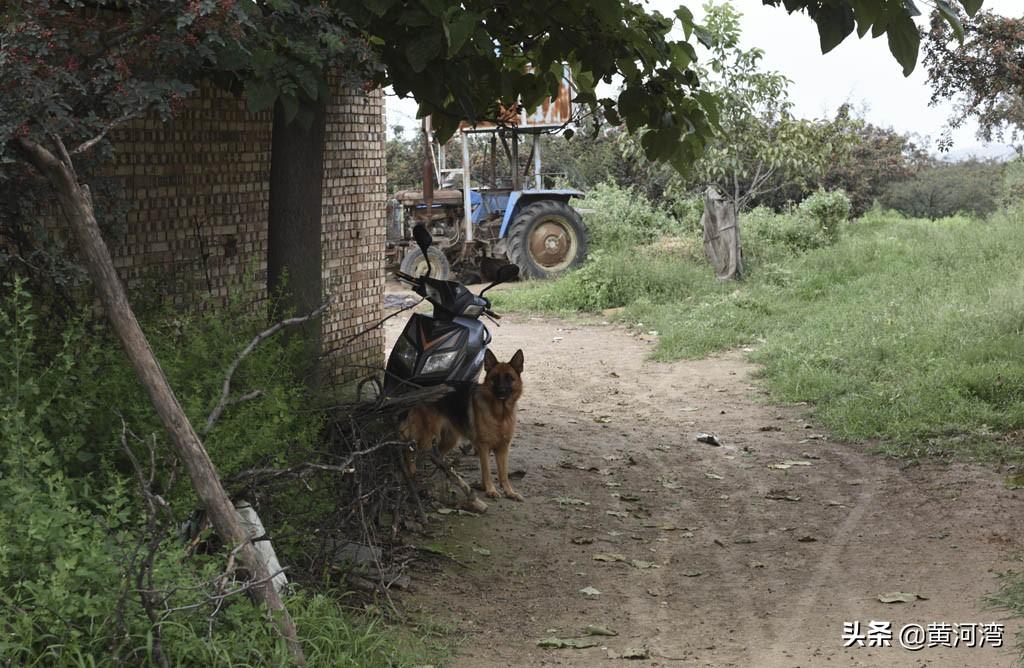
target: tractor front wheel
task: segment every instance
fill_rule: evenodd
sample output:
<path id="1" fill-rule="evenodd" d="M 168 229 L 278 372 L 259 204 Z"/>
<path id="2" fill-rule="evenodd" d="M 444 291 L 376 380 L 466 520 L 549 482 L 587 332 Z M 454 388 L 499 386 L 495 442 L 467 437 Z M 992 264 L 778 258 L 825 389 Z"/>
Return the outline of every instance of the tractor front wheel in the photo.
<path id="1" fill-rule="evenodd" d="M 588 237 L 586 228 L 580 216 L 568 203 L 556 200 L 541 200 L 524 207 L 513 220 L 508 231 L 508 258 L 519 266 L 523 275 L 532 278 L 553 278 L 584 262 L 588 248 Z"/>

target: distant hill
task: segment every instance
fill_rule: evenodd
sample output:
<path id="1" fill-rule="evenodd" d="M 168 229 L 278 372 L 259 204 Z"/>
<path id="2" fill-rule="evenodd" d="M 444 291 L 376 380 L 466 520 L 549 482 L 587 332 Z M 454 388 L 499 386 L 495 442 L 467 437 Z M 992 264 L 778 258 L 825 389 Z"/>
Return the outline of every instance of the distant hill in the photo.
<path id="1" fill-rule="evenodd" d="M 1002 162 L 1011 160 L 1018 155 L 1014 147 L 1004 144 L 977 144 L 952 150 L 939 156 L 941 160 L 948 162 L 960 162 L 970 160 L 986 161 L 991 160 Z"/>

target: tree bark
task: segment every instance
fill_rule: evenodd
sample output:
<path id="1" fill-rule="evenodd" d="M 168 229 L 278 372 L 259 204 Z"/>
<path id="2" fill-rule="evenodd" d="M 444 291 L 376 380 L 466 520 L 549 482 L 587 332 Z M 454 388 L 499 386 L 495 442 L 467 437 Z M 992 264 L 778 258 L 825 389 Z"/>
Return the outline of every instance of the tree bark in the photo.
<path id="1" fill-rule="evenodd" d="M 322 189 L 326 127 L 326 101 L 323 97 L 314 103 L 302 103 L 304 112 L 312 113 L 312 121 L 308 127 L 296 119 L 289 123 L 281 103 L 277 103 L 274 111 L 270 177 L 267 272 L 268 292 L 278 308 L 278 316 L 310 313 L 323 302 L 322 269 Z M 315 350 L 319 348 L 319 332 L 315 332 Z"/>
<path id="2" fill-rule="evenodd" d="M 42 145 L 21 137 L 15 144 L 23 157 L 48 179 L 58 195 L 60 206 L 77 240 L 80 251 L 110 323 L 167 431 L 177 455 L 184 463 L 193 485 L 219 537 L 229 548 L 238 549 L 239 559 L 258 583 L 254 588 L 255 597 L 267 606 L 297 663 L 305 664 L 295 625 L 271 581 L 272 575 L 250 541 L 224 488 L 214 465 L 174 394 L 138 323 L 96 222 L 91 195 L 87 187 L 79 184 L 70 156 L 57 138 L 62 155 L 60 159 Z"/>

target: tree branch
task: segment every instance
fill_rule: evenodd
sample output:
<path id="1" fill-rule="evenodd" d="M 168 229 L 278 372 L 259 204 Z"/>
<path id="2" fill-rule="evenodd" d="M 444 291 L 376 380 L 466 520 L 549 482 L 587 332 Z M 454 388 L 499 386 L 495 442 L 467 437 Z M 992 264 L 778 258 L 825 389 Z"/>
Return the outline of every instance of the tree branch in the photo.
<path id="1" fill-rule="evenodd" d="M 266 467 L 249 469 L 241 472 L 229 478 L 226 482 L 233 483 L 249 479 L 247 486 L 251 486 L 261 483 L 265 483 L 280 477 L 291 477 L 304 478 L 306 474 L 316 471 L 346 474 L 353 473 L 355 469 L 351 467 L 352 462 L 358 457 L 367 455 L 386 447 L 397 446 L 408 447 L 408 443 L 404 441 L 383 441 L 367 448 L 353 452 L 340 464 L 330 464 L 311 462 L 306 462 L 289 468 L 279 469 Z"/>
<path id="2" fill-rule="evenodd" d="M 221 397 L 218 403 L 210 413 L 200 434 L 205 436 L 212 428 L 228 405 L 254 399 L 263 393 L 258 390 L 232 401 L 229 401 L 230 390 L 233 376 L 241 362 L 254 351 L 259 344 L 286 327 L 301 324 L 322 314 L 330 304 L 330 299 L 322 304 L 308 315 L 286 319 L 279 322 L 255 336 L 229 367 L 222 385 Z"/>
<path id="3" fill-rule="evenodd" d="M 105 138 L 105 137 L 111 130 L 120 125 L 138 117 L 135 113 L 128 112 L 113 121 L 109 124 L 97 135 L 83 142 L 70 152 L 71 156 L 83 153 L 89 150 Z"/>

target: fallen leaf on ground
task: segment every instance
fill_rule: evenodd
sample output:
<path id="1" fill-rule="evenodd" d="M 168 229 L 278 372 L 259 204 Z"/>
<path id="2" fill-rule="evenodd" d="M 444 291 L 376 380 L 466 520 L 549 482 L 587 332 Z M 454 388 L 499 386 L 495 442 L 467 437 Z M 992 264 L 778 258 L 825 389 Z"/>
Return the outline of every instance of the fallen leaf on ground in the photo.
<path id="1" fill-rule="evenodd" d="M 624 518 L 629 516 L 628 512 L 623 511 L 607 510 L 606 513 L 608 515 L 618 517 L 622 517 Z"/>
<path id="2" fill-rule="evenodd" d="M 613 659 L 643 660 L 649 658 L 649 650 L 645 647 L 634 647 L 625 649 L 620 653 L 610 649 L 608 651 L 608 658 Z"/>
<path id="3" fill-rule="evenodd" d="M 491 551 L 487 548 L 473 547 L 472 551 L 483 556 L 491 556 Z"/>
<path id="4" fill-rule="evenodd" d="M 597 646 L 601 644 L 599 640 L 592 638 L 564 638 L 550 637 L 537 641 L 538 646 L 545 649 L 582 649 Z"/>
<path id="5" fill-rule="evenodd" d="M 766 499 L 791 501 L 795 502 L 800 501 L 802 497 L 793 494 L 785 490 L 770 490 L 765 497 Z"/>
<path id="6" fill-rule="evenodd" d="M 593 544 L 593 538 L 589 537 L 585 537 L 579 536 L 581 537 L 573 537 L 570 541 L 574 544 L 579 545 Z"/>
<path id="7" fill-rule="evenodd" d="M 647 561 L 634 559 L 628 563 L 635 568 L 640 569 L 644 569 L 661 568 L 657 564 Z"/>
<path id="8" fill-rule="evenodd" d="M 720 480 L 725 479 L 721 475 L 711 472 L 705 472 L 704 474 L 707 478 L 716 480 Z"/>
<path id="9" fill-rule="evenodd" d="M 916 593 L 896 592 L 879 593 L 878 598 L 880 602 L 889 604 L 896 603 L 910 603 L 919 600 L 927 600 L 927 598 Z"/>
<path id="10" fill-rule="evenodd" d="M 590 636 L 616 636 L 619 634 L 615 630 L 605 627 L 597 625 L 587 625 L 584 629 L 584 634 Z"/>
<path id="11" fill-rule="evenodd" d="M 817 538 L 813 536 L 809 535 L 805 535 L 798 538 L 798 542 L 802 542 L 806 543 L 813 542 L 817 542 Z"/>
<path id="12" fill-rule="evenodd" d="M 625 561 L 626 559 L 623 555 L 615 553 L 595 553 L 592 558 L 597 561 L 610 562 L 616 562 Z"/>
<path id="13" fill-rule="evenodd" d="M 704 443 L 714 446 L 721 446 L 721 442 L 719 440 L 715 435 L 701 432 L 696 435 L 696 441 Z"/>
<path id="14" fill-rule="evenodd" d="M 749 536 L 742 536 L 737 538 L 732 541 L 736 544 L 752 544 L 757 542 L 756 538 Z"/>
<path id="15" fill-rule="evenodd" d="M 680 573 L 685 577 L 698 577 L 703 575 L 702 571 L 696 570 L 687 570 Z"/>
<path id="16" fill-rule="evenodd" d="M 770 469 L 786 470 L 795 466 L 810 466 L 813 464 L 809 461 L 801 460 L 787 460 L 783 462 L 775 464 L 771 464 L 766 467 Z"/>
<path id="17" fill-rule="evenodd" d="M 554 501 L 560 505 L 588 506 L 591 504 L 581 499 L 569 497 L 555 497 L 550 500 Z"/>
<path id="18" fill-rule="evenodd" d="M 618 497 L 623 501 L 630 502 L 635 502 L 640 501 L 641 497 L 635 494 L 623 494 Z"/>
<path id="19" fill-rule="evenodd" d="M 602 592 L 593 587 L 589 586 L 579 590 L 579 592 L 584 594 L 588 596 L 598 596 Z"/>
<path id="20" fill-rule="evenodd" d="M 613 419 L 609 416 L 598 416 L 593 418 L 594 422 L 603 424 L 610 423 Z"/>

